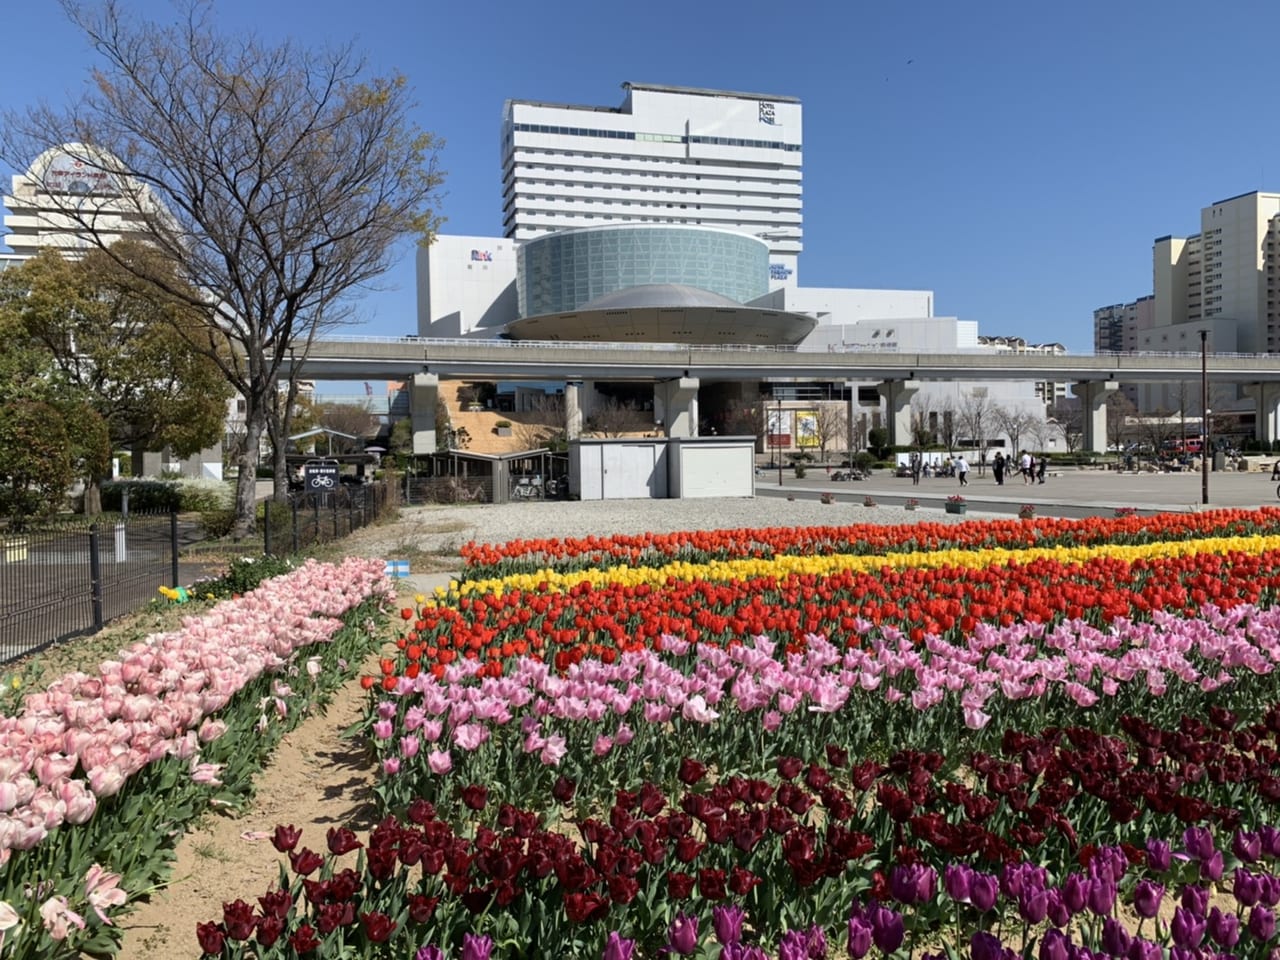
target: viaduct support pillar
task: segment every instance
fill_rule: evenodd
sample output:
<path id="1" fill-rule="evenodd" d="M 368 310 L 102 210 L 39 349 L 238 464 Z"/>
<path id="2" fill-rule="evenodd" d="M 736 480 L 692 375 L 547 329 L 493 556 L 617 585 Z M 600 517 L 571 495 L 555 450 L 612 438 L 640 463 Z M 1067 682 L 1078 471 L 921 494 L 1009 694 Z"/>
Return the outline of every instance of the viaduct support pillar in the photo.
<path id="1" fill-rule="evenodd" d="M 892 447 L 910 442 L 911 434 L 911 402 L 920 389 L 920 381 L 913 380 L 885 381 L 879 384 L 877 388 L 886 408 L 886 426 L 889 432 L 889 443 Z"/>
<path id="2" fill-rule="evenodd" d="M 582 392 L 583 382 L 579 380 L 566 381 L 564 396 L 566 420 L 566 439 L 575 440 L 581 437 L 583 425 Z"/>
<path id="3" fill-rule="evenodd" d="M 437 448 L 436 425 L 436 415 L 438 400 L 439 377 L 435 373 L 414 374 L 410 397 L 410 415 L 412 431 L 412 450 L 415 455 L 434 453 Z"/>
<path id="4" fill-rule="evenodd" d="M 1082 451 L 1105 454 L 1107 445 L 1107 416 L 1106 399 L 1119 388 L 1117 383 L 1109 381 L 1076 382 L 1073 386 L 1075 396 L 1081 400 L 1082 410 Z"/>
<path id="5" fill-rule="evenodd" d="M 664 435 L 668 437 L 697 437 L 698 419 L 697 395 L 700 383 L 698 378 L 682 377 L 654 384 L 654 420 L 660 420 Z"/>
<path id="6" fill-rule="evenodd" d="M 1255 440 L 1272 442 L 1280 438 L 1280 383 L 1257 383 L 1245 385 L 1244 393 L 1255 400 Z"/>

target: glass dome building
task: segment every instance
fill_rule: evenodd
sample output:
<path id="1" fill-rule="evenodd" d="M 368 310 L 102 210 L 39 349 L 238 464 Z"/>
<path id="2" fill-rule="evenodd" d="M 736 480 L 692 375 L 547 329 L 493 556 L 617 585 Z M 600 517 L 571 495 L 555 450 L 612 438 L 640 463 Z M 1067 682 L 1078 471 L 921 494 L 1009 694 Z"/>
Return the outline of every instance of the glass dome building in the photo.
<path id="1" fill-rule="evenodd" d="M 807 316 L 745 305 L 769 292 L 769 248 L 761 238 L 728 230 L 688 226 L 622 224 L 563 231 L 527 240 L 518 247 L 516 285 L 518 318 L 504 325 L 504 336 L 513 339 L 580 341 L 773 344 L 795 344 L 812 330 L 817 320 Z"/>
<path id="2" fill-rule="evenodd" d="M 517 297 L 520 318 L 578 310 L 587 303 L 620 290 L 643 285 L 672 284 L 708 291 L 741 305 L 769 292 L 769 247 L 763 240 L 746 234 L 711 228 L 629 224 L 562 231 L 526 241 L 519 248 L 517 262 Z"/>

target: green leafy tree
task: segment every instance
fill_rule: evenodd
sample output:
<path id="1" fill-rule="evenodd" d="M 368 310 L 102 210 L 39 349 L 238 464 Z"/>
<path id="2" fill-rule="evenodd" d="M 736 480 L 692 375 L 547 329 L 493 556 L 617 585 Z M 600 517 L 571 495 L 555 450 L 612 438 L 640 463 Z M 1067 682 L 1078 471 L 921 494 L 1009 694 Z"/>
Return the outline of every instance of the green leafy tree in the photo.
<path id="1" fill-rule="evenodd" d="M 167 296 L 117 264 L 118 259 L 147 262 L 146 269 L 158 273 L 168 270 L 170 284 L 179 284 L 171 264 L 164 264 L 156 250 L 132 241 L 120 241 L 108 254 L 93 250 L 80 260 L 67 260 L 55 249 L 46 249 L 20 267 L 0 274 L 0 309 L 15 317 L 33 350 L 43 351 L 62 400 L 91 407 L 104 424 L 106 447 L 146 450 L 172 449 L 179 457 L 187 457 L 220 441 L 230 388 L 214 361 L 192 347 L 187 335 L 202 324 L 201 316 L 180 300 Z M 105 462 L 95 454 L 78 460 L 100 471 L 86 476 L 85 510 L 91 514 L 98 512 L 97 483 L 109 468 L 109 455 Z M 84 449 L 97 451 L 104 442 L 95 428 Z"/>
<path id="2" fill-rule="evenodd" d="M 43 182 L 49 168 L 35 163 L 31 172 L 44 201 L 88 240 L 106 249 L 122 222 L 176 264 L 182 285 L 135 264 L 121 264 L 206 316 L 204 326 L 189 339 L 213 358 L 245 403 L 245 436 L 237 484 L 234 535 L 243 537 L 256 526 L 255 467 L 262 433 L 272 437 L 277 498 L 287 496 L 285 453 L 297 372 L 319 333 L 350 319 L 352 294 L 368 288 L 386 269 L 406 236 L 428 240 L 438 224 L 439 140 L 410 121 L 411 91 L 402 75 L 370 76 L 365 62 L 348 47 L 312 52 L 287 41 L 272 46 L 251 34 L 230 37 L 215 29 L 212 0 L 189 0 L 175 23 L 138 20 L 117 0 L 89 3 L 61 0 L 64 10 L 103 61 L 73 105 L 63 109 L 41 105 L 0 121 L 0 157 L 19 170 L 52 146 L 109 185 L 90 195 L 70 195 L 56 182 Z M 290 385 L 283 405 L 276 402 L 278 382 Z"/>

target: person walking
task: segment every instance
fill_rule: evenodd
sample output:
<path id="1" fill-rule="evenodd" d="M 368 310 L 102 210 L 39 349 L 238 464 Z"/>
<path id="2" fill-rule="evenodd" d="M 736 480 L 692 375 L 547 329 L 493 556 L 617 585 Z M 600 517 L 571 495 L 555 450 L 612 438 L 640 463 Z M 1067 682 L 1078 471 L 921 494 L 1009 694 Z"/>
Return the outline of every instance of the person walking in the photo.
<path id="1" fill-rule="evenodd" d="M 1023 450 L 1020 455 L 1019 466 L 1025 485 L 1031 482 L 1032 476 L 1033 460 L 1031 456 L 1027 451 Z"/>
<path id="2" fill-rule="evenodd" d="M 1045 477 L 1047 465 L 1047 460 L 1042 456 L 1038 461 L 1036 475 L 1039 484 L 1043 485 L 1045 482 Z"/>
<path id="3" fill-rule="evenodd" d="M 963 486 L 967 485 L 967 475 L 969 468 L 968 463 L 962 454 L 955 459 L 954 464 L 955 471 L 959 481 L 959 485 Z"/>
<path id="4" fill-rule="evenodd" d="M 1001 451 L 997 451 L 993 463 L 992 469 L 996 485 L 1003 485 L 1005 468 L 1005 459 Z"/>
<path id="5" fill-rule="evenodd" d="M 910 469 L 913 485 L 919 485 L 922 469 L 922 458 L 920 452 L 913 452 L 910 456 Z"/>

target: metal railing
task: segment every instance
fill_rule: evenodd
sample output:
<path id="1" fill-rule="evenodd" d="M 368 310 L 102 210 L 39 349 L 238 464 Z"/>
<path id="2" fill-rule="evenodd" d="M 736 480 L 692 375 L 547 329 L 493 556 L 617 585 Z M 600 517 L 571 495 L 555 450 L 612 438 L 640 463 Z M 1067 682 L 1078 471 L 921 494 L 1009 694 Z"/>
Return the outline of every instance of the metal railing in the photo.
<path id="1" fill-rule="evenodd" d="M 134 513 L 116 520 L 94 522 L 83 518 L 14 531 L 0 530 L 0 663 L 40 651 L 59 640 L 99 631 L 107 621 L 136 609 L 155 597 L 158 586 L 179 584 L 179 556 L 182 546 L 201 538 L 200 523 L 180 522 L 176 512 L 148 514 Z"/>
<path id="2" fill-rule="evenodd" d="M 290 495 L 288 503 L 283 505 L 267 501 L 263 503 L 264 554 L 281 556 L 298 553 L 316 544 L 337 540 L 374 522 L 395 506 L 390 485 L 384 482 L 371 484 L 342 484 L 332 491 L 301 492 Z"/>

